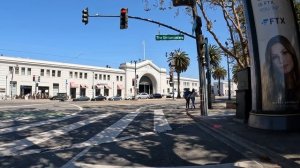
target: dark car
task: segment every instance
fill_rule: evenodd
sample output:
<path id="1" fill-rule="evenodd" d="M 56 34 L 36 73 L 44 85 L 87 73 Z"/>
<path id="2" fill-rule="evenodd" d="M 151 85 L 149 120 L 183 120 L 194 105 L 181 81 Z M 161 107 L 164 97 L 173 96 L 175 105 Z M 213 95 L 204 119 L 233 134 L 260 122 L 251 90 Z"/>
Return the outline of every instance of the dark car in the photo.
<path id="1" fill-rule="evenodd" d="M 106 100 L 106 97 L 101 95 L 99 96 L 97 96 L 91 99 L 91 101 L 101 101 Z"/>
<path id="2" fill-rule="evenodd" d="M 161 98 L 162 98 L 162 95 L 159 93 L 155 93 L 150 95 L 150 99 Z"/>
<path id="3" fill-rule="evenodd" d="M 120 96 L 115 96 L 108 98 L 108 100 L 113 101 L 114 101 L 122 100 L 122 97 Z"/>
<path id="4" fill-rule="evenodd" d="M 89 101 L 91 99 L 89 97 L 85 96 L 81 96 L 77 98 L 72 99 L 74 100 L 72 101 Z"/>
<path id="5" fill-rule="evenodd" d="M 57 93 L 57 95 L 52 97 L 52 98 L 49 99 L 51 100 L 60 100 L 61 101 L 68 100 L 68 98 L 67 93 Z"/>

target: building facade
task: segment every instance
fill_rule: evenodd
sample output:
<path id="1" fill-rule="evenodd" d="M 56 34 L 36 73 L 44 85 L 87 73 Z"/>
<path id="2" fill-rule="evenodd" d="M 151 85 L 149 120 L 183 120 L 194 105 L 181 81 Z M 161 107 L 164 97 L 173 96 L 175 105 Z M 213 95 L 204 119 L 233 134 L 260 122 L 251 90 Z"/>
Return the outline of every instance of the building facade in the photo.
<path id="1" fill-rule="evenodd" d="M 172 91 L 172 88 L 169 81 L 169 77 L 165 68 L 160 68 L 153 63 L 152 61 L 148 60 L 132 63 L 121 63 L 119 69 L 115 69 L 107 67 L 100 67 L 74 64 L 37 60 L 4 56 L 0 56 L 0 100 L 6 97 L 19 98 L 27 98 L 33 96 L 40 98 L 49 98 L 56 95 L 58 93 L 66 93 L 71 98 L 75 98 L 81 96 L 93 97 L 99 95 L 109 96 L 107 97 L 118 95 L 124 97 L 122 98 L 135 95 L 135 92 L 145 92 L 149 94 L 156 93 L 166 94 Z M 200 87 L 197 79 L 186 78 L 182 77 L 180 81 L 180 89 L 182 93 L 185 88 L 191 89 Z M 174 89 L 176 90 L 178 83 L 176 76 L 175 79 Z M 135 76 L 137 81 L 135 86 Z"/>
<path id="2" fill-rule="evenodd" d="M 228 82 L 221 81 L 220 84 L 220 89 L 219 86 L 218 82 L 214 82 L 213 89 L 213 91 L 214 95 L 218 95 L 220 90 L 221 97 L 222 96 L 228 96 L 229 92 Z M 232 81 L 230 82 L 231 88 L 230 87 L 231 92 L 231 96 L 236 96 L 237 85 L 233 82 Z"/>

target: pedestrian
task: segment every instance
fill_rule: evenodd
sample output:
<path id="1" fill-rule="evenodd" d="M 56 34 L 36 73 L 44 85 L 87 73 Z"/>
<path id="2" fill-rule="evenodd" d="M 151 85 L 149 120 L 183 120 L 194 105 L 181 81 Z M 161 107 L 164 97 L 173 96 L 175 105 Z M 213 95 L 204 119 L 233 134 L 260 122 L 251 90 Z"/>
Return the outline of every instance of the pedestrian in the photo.
<path id="1" fill-rule="evenodd" d="M 190 98 L 192 102 L 192 108 L 196 109 L 195 108 L 195 101 L 196 93 L 194 89 L 192 89 L 192 92 L 190 94 Z"/>
<path id="2" fill-rule="evenodd" d="M 191 92 L 188 90 L 187 89 L 184 93 L 184 97 L 186 101 L 186 109 L 189 109 L 190 100 L 190 96 Z"/>

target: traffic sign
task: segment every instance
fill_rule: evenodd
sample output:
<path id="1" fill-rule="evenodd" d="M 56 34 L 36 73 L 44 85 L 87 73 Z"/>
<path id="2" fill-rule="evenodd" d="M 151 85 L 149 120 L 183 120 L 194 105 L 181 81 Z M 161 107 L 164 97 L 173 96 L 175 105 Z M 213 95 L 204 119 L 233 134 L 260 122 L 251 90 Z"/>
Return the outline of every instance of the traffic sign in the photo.
<path id="1" fill-rule="evenodd" d="M 156 40 L 184 40 L 184 35 L 156 35 Z"/>

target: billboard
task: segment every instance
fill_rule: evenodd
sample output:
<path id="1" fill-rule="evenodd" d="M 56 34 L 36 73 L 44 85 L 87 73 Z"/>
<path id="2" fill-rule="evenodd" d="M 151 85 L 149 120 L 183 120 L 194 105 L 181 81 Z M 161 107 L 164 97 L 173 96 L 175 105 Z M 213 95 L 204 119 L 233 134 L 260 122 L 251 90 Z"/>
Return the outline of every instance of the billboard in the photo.
<path id="1" fill-rule="evenodd" d="M 260 69 L 262 96 L 262 111 L 267 112 L 269 111 L 273 113 L 292 113 L 296 112 L 300 113 L 300 52 L 299 43 L 299 34 L 296 23 L 295 16 L 293 12 L 293 3 L 289 0 L 251 0 L 255 25 L 257 36 Z"/>

